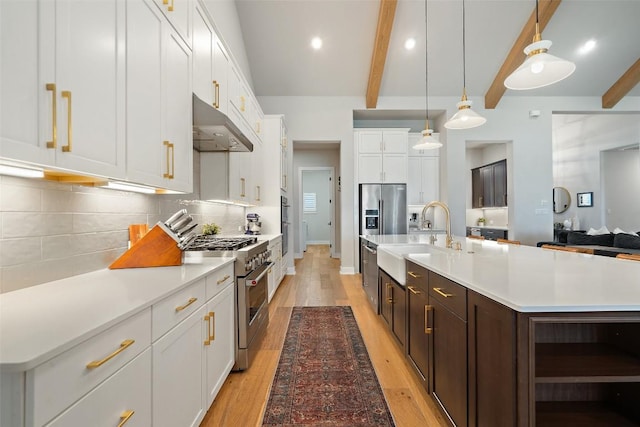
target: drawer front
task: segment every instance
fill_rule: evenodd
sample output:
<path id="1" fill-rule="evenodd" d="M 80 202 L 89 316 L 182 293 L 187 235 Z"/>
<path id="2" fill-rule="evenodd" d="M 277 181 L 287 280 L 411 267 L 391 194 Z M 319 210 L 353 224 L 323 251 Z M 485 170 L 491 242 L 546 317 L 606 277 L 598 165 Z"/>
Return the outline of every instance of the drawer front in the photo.
<path id="1" fill-rule="evenodd" d="M 486 229 L 482 230 L 482 235 L 486 238 L 492 240 L 496 240 L 499 238 L 506 238 L 506 234 L 507 234 L 504 230 L 490 229 Z"/>
<path id="2" fill-rule="evenodd" d="M 406 263 L 406 284 L 410 292 L 412 287 L 414 291 L 422 292 L 426 296 L 429 292 L 429 286 L 428 288 L 429 280 L 429 273 L 427 269 L 412 262 L 408 261 Z"/>
<path id="3" fill-rule="evenodd" d="M 232 263 L 220 269 L 215 271 L 209 275 L 205 278 L 206 284 L 206 299 L 207 301 L 217 295 L 221 291 L 234 282 L 234 264 Z"/>
<path id="4" fill-rule="evenodd" d="M 122 423 L 123 427 L 143 427 L 151 425 L 151 347 L 145 351 L 125 366 L 51 422 L 47 427 L 96 426 L 113 427 Z"/>
<path id="5" fill-rule="evenodd" d="M 466 298 L 466 288 L 433 272 L 429 272 L 429 296 L 440 302 L 444 306 L 450 310 L 459 317 L 465 321 L 467 318 L 467 312 L 466 307 L 467 303 Z"/>
<path id="6" fill-rule="evenodd" d="M 203 305 L 205 301 L 205 277 L 197 282 L 183 289 L 160 301 L 152 306 L 152 341 L 155 341 Z"/>
<path id="7" fill-rule="evenodd" d="M 33 423 L 27 418 L 27 425 L 42 425 L 51 419 L 125 365 L 151 344 L 151 319 L 150 308 L 132 317 L 121 322 L 28 372 L 27 377 L 27 416 L 32 413 Z"/>

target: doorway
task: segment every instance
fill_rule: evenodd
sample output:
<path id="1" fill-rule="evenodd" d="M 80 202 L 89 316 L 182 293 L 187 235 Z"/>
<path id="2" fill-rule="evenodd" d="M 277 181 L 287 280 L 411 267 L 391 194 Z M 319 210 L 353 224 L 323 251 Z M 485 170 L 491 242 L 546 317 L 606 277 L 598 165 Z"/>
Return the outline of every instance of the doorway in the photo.
<path id="1" fill-rule="evenodd" d="M 299 167 L 299 204 L 298 208 L 300 221 L 300 240 L 301 252 L 306 251 L 307 244 L 315 244 L 328 245 L 330 256 L 335 257 L 335 218 L 334 167 Z"/>

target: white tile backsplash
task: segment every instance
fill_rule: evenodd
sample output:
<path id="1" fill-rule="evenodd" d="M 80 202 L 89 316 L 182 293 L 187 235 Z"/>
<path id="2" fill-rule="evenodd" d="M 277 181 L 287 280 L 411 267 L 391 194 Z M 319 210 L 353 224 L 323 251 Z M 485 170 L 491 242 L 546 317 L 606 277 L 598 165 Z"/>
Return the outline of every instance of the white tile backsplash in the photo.
<path id="1" fill-rule="evenodd" d="M 11 291 L 108 267 L 116 259 L 126 251 L 128 240 L 128 225 L 146 223 L 151 227 L 159 221 L 164 221 L 176 211 L 185 208 L 198 224 L 198 232 L 205 223 L 216 222 L 222 229 L 221 235 L 239 235 L 238 227 L 244 225 L 245 211 L 243 207 L 192 201 L 193 195 L 146 195 L 39 180 L 0 176 L 0 293 Z"/>

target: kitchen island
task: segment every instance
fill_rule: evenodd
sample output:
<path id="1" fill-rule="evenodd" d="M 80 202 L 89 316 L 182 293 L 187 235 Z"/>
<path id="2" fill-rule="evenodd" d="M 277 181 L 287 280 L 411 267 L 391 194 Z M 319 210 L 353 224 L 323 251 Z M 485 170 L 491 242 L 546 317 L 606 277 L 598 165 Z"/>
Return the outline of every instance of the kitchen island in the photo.
<path id="1" fill-rule="evenodd" d="M 637 407 L 640 393 L 640 263 L 630 261 L 455 237 L 462 250 L 446 249 L 443 235 L 434 243 L 416 241 L 415 236 L 373 236 L 379 252 L 396 248 L 406 263 L 406 285 L 402 286 L 391 276 L 382 271 L 381 290 L 394 290 L 386 300 L 393 310 L 405 306 L 405 328 L 402 346 L 409 361 L 426 388 L 453 426 L 607 425 L 640 425 L 640 412 Z M 415 243 L 423 245 L 418 253 L 407 253 Z M 397 337 L 401 334 L 394 322 L 392 330 Z"/>

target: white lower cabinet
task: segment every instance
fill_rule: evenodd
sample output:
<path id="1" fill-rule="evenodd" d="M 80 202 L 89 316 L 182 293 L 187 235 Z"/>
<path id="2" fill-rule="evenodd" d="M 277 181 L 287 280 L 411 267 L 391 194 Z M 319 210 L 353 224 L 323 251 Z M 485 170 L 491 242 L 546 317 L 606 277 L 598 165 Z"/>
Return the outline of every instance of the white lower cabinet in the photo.
<path id="1" fill-rule="evenodd" d="M 203 327 L 202 319 L 206 310 L 203 306 L 177 326 L 153 344 L 153 375 L 152 379 L 153 411 L 153 427 L 198 426 L 206 411 L 202 393 L 205 379 L 202 373 L 205 366 L 205 356 L 201 342 Z"/>
<path id="2" fill-rule="evenodd" d="M 152 425 L 151 416 L 151 349 L 147 348 L 145 351 L 92 391 L 47 425 L 48 427 L 95 426 L 112 427 L 118 425 L 130 427 L 147 427 Z"/>
<path id="3" fill-rule="evenodd" d="M 234 323 L 234 286 L 227 286 L 225 290 L 209 301 L 206 306 L 206 312 L 203 318 L 205 322 L 204 346 L 206 355 L 206 409 L 210 406 L 215 398 L 232 368 L 235 360 Z"/>
<path id="4" fill-rule="evenodd" d="M 271 252 L 271 259 L 274 265 L 269 269 L 268 280 L 268 301 L 270 302 L 274 295 L 284 275 L 282 265 L 282 245 L 281 236 L 269 241 L 269 249 Z"/>

